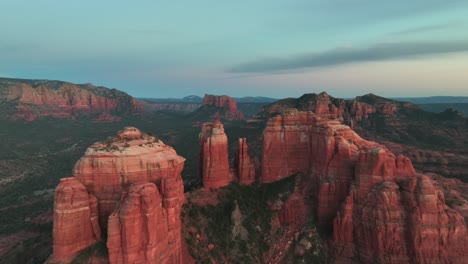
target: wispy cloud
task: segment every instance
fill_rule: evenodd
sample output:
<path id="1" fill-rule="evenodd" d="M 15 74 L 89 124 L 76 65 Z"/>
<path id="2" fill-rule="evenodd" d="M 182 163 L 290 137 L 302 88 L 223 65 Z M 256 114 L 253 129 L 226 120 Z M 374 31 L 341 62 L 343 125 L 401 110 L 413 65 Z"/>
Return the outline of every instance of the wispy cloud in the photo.
<path id="1" fill-rule="evenodd" d="M 406 35 L 411 34 L 422 33 L 440 30 L 457 29 L 466 26 L 462 23 L 458 22 L 450 22 L 452 23 L 448 23 L 429 25 L 411 28 L 405 30 L 394 32 L 393 35 Z"/>
<path id="2" fill-rule="evenodd" d="M 274 72 L 300 69 L 304 68 L 333 66 L 352 63 L 375 61 L 393 60 L 398 59 L 416 57 L 421 57 L 439 54 L 468 51 L 468 41 L 453 41 L 449 42 L 411 42 L 379 43 L 364 49 L 344 48 L 339 48 L 319 53 L 312 53 L 286 58 L 269 58 L 261 59 L 241 64 L 228 69 L 227 72 L 234 73 Z"/>

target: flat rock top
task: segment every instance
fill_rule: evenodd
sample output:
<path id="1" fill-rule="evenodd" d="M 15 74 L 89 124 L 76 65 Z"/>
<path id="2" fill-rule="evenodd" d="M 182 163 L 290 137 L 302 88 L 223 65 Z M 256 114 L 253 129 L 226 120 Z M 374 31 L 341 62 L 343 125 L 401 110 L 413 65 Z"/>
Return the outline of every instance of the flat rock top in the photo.
<path id="1" fill-rule="evenodd" d="M 179 161 L 178 163 L 185 161 L 183 157 L 179 156 L 173 148 L 165 144 L 154 136 L 140 131 L 140 130 L 134 127 L 127 127 L 118 132 L 116 136 L 110 137 L 106 140 L 94 143 L 93 145 L 86 150 L 85 157 L 101 156 L 114 157 L 144 156 L 151 155 L 160 160 L 164 159 L 169 160 L 175 160 Z"/>

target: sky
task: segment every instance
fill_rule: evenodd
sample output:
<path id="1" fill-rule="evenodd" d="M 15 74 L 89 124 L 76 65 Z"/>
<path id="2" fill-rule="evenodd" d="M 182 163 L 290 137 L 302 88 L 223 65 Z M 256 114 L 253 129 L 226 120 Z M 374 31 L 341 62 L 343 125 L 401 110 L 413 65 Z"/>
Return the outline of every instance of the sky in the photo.
<path id="1" fill-rule="evenodd" d="M 209 94 L 224 94 L 235 96 L 297 97 L 303 94 L 324 91 L 336 97 L 350 97 L 370 93 L 389 97 L 430 96 L 435 95 L 468 96 L 468 0 L 400 0 L 386 1 L 364 0 L 242 0 L 231 1 L 209 0 L 162 1 L 94 0 L 67 1 L 59 0 L 0 0 L 0 77 L 62 80 L 77 83 L 91 83 L 122 90 L 133 96 L 159 98 Z"/>

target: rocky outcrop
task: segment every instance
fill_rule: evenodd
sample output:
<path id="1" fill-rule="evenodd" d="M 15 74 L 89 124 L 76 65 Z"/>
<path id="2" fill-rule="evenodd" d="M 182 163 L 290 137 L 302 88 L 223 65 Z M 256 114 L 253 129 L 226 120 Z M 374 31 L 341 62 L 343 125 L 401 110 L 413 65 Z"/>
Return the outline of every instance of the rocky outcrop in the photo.
<path id="1" fill-rule="evenodd" d="M 363 263 L 464 263 L 467 257 L 468 235 L 465 222 L 462 216 L 453 209 L 446 206 L 443 193 L 434 187 L 433 183 L 427 176 L 423 175 L 408 177 L 401 177 L 394 171 L 389 170 L 384 163 L 378 164 L 374 163 L 376 169 L 370 174 L 357 171 L 356 178 L 368 182 L 369 177 L 382 179 L 371 187 L 370 191 L 366 192 L 370 185 L 362 184 L 356 184 L 356 188 L 352 190 L 334 222 L 333 237 L 339 258 L 343 261 L 357 259 Z M 366 167 L 372 166 L 367 163 Z"/>
<path id="2" fill-rule="evenodd" d="M 98 214 L 97 199 L 92 195 L 88 193 L 84 185 L 75 178 L 65 178 L 61 179 L 60 183 L 56 189 L 55 194 L 53 231 L 54 243 L 53 253 L 55 260 L 62 262 L 69 262 L 82 250 L 94 244 L 101 239 L 101 232 L 98 220 Z"/>
<path id="3" fill-rule="evenodd" d="M 107 219 L 113 210 L 120 201 L 122 192 L 133 183 L 144 181 L 155 182 L 172 178 L 180 179 L 179 186 L 183 186 L 180 177 L 185 159 L 181 157 L 169 146 L 149 135 L 145 135 L 135 128 L 127 128 L 119 132 L 117 136 L 108 139 L 102 142 L 97 142 L 87 149 L 84 156 L 75 164 L 74 171 L 74 176 L 85 185 L 90 193 L 97 197 L 99 204 L 100 222 L 103 227 L 107 227 Z M 180 195 L 182 196 L 182 187 L 180 187 Z"/>
<path id="4" fill-rule="evenodd" d="M 365 141 L 347 126 L 343 125 L 337 121 L 329 121 L 322 119 L 311 112 L 301 112 L 293 110 L 269 119 L 264 132 L 262 170 L 260 180 L 265 183 L 277 181 L 291 175 L 299 173 L 311 176 L 310 184 L 318 195 L 314 195 L 317 201 L 319 223 L 330 225 L 340 205 L 347 195 L 354 175 L 354 168 L 362 148 L 374 148 L 380 145 L 376 143 Z"/>
<path id="5" fill-rule="evenodd" d="M 199 161 L 200 177 L 202 178 L 203 186 L 207 188 L 218 188 L 229 184 L 232 180 L 232 176 L 230 172 L 228 156 L 228 142 L 227 137 L 224 131 L 224 127 L 220 121 L 203 123 L 201 132 L 199 135 L 199 142 L 200 150 Z"/>
<path id="6" fill-rule="evenodd" d="M 281 100 L 266 106 L 259 113 L 259 117 L 268 117 L 294 109 L 302 111 L 310 111 L 323 118 L 340 121 L 348 125 L 364 137 L 378 142 L 388 147 L 396 154 L 403 154 L 411 158 L 415 167 L 422 172 L 428 171 L 452 177 L 457 177 L 461 179 L 468 179 L 466 162 L 468 153 L 466 149 L 465 139 L 468 138 L 468 120 L 455 111 L 448 110 L 441 113 L 432 113 L 424 111 L 414 104 L 396 101 L 370 94 L 359 96 L 351 100 L 335 98 L 325 93 L 318 94 L 306 94 L 296 99 L 290 98 Z"/>
<path id="7" fill-rule="evenodd" d="M 160 194 L 156 185 L 150 182 L 133 183 L 122 198 L 122 201 L 117 209 L 113 212 L 109 218 L 108 237 L 107 245 L 109 252 L 109 263 L 181 263 L 181 239 L 180 214 L 168 216 L 167 214 L 171 214 L 171 209 L 179 209 L 180 200 L 175 202 L 176 208 L 169 208 L 167 199 L 164 194 Z"/>
<path id="8" fill-rule="evenodd" d="M 9 109 L 1 109 L 9 112 L 11 118 L 25 119 L 31 121 L 43 116 L 51 116 L 59 118 L 73 119 L 81 115 L 100 112 L 133 114 L 142 112 L 142 107 L 140 103 L 132 97 L 125 93 L 117 90 L 94 86 L 90 84 L 83 84 L 79 85 L 70 83 L 57 81 L 37 80 L 7 79 L 0 78 L 0 102 L 6 103 L 2 106 Z"/>
<path id="9" fill-rule="evenodd" d="M 90 203 L 95 205 L 90 208 L 98 208 L 91 218 L 95 226 L 103 230 L 107 229 L 109 257 L 110 263 L 132 263 L 140 261 L 147 263 L 179 263 L 181 256 L 181 206 L 184 201 L 183 186 L 181 175 L 185 159 L 179 156 L 173 149 L 151 135 L 145 134 L 132 127 L 127 127 L 114 137 L 109 138 L 105 141 L 93 144 L 76 164 L 74 168 L 74 178 L 66 181 L 71 181 L 80 187 L 80 196 L 74 195 L 70 197 L 89 197 Z M 61 223 L 58 215 L 54 224 L 54 247 L 65 241 L 76 238 L 67 236 L 67 228 L 72 229 L 71 234 L 84 232 L 82 236 L 89 237 L 88 232 L 81 226 L 87 226 L 90 221 L 87 214 L 79 217 L 73 215 L 72 227 Z M 62 183 L 57 189 L 56 202 L 56 208 L 70 193 L 69 188 Z M 71 255 L 66 248 L 56 254 L 54 249 L 54 259 L 63 259 L 61 254 Z M 95 234 L 93 242 L 99 239 Z M 92 243 L 88 241 L 87 246 Z"/>
<path id="10" fill-rule="evenodd" d="M 411 159 L 415 169 L 425 174 L 428 173 L 434 173 L 442 175 L 446 177 L 457 178 L 466 182 L 468 179 L 468 155 L 455 149 L 444 151 L 438 150 L 440 151 L 419 148 L 415 146 L 387 141 L 388 140 L 380 140 L 378 142 L 388 147 L 391 151 L 397 155 L 401 154 L 406 156 Z"/>
<path id="11" fill-rule="evenodd" d="M 303 111 L 310 111 L 321 117 L 329 119 L 337 119 L 352 126 L 355 123 L 366 119 L 373 113 L 377 113 L 385 115 L 394 115 L 402 103 L 390 100 L 370 94 L 358 97 L 352 100 L 347 100 L 333 97 L 324 92 L 317 94 L 306 94 L 296 99 L 291 98 L 280 100 L 264 107 L 260 113 L 260 115 L 268 115 L 281 113 L 289 110 L 293 108 Z"/>
<path id="12" fill-rule="evenodd" d="M 207 112 L 213 118 L 220 119 L 218 118 L 235 119 L 240 119 L 244 118 L 243 114 L 238 110 L 236 101 L 232 98 L 228 96 L 224 95 L 221 96 L 205 94 L 203 100 L 202 107 L 198 110 L 202 112 Z"/>
<path id="13" fill-rule="evenodd" d="M 467 256 L 468 236 L 465 221 L 459 213 L 446 206 L 443 192 L 435 188 L 427 176 L 417 175 L 409 159 L 402 155 L 396 156 L 385 147 L 374 142 L 364 140 L 348 127 L 339 122 L 323 119 L 311 112 L 301 112 L 297 111 L 285 111 L 280 115 L 269 119 L 264 132 L 264 143 L 261 182 L 273 182 L 297 173 L 302 174 L 305 179 L 304 195 L 311 197 L 311 204 L 316 210 L 319 223 L 323 226 L 333 227 L 333 239 L 337 261 L 349 262 L 353 259 L 365 263 L 402 263 L 414 260 L 418 263 L 463 263 Z M 294 208 L 284 211 L 283 222 L 294 217 Z"/>
<path id="14" fill-rule="evenodd" d="M 305 205 L 304 198 L 297 192 L 291 195 L 286 202 L 282 205 L 281 209 L 278 213 L 278 219 L 282 225 L 287 225 L 302 224 L 308 215 L 307 214 L 307 210 Z"/>
<path id="15" fill-rule="evenodd" d="M 238 149 L 235 158 L 234 162 L 235 168 L 237 175 L 238 180 L 241 185 L 248 185 L 252 184 L 255 180 L 255 168 L 253 163 L 248 153 L 248 147 L 246 138 L 239 138 L 238 145 Z"/>

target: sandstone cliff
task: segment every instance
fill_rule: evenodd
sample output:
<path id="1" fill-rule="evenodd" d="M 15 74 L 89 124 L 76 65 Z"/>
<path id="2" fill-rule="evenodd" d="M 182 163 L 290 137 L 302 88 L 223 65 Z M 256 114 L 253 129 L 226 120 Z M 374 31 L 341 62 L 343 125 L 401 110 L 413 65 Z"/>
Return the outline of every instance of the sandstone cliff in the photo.
<path id="1" fill-rule="evenodd" d="M 200 177 L 202 178 L 203 186 L 209 188 L 218 188 L 229 184 L 232 180 L 232 176 L 230 172 L 228 156 L 228 142 L 227 137 L 224 131 L 224 127 L 220 121 L 215 121 L 213 122 L 203 123 L 202 130 L 199 135 L 199 142 L 200 150 L 199 161 Z"/>
<path id="2" fill-rule="evenodd" d="M 0 78 L 0 100 L 4 114 L 1 118 L 10 118 L 23 119 L 31 121 L 43 116 L 72 119 L 84 114 L 106 112 L 132 114 L 142 112 L 142 105 L 132 97 L 125 93 L 114 89 L 110 89 L 103 87 L 97 87 L 90 84 L 75 84 L 57 81 L 37 80 L 10 79 Z"/>
<path id="3" fill-rule="evenodd" d="M 57 188 L 55 201 L 54 220 L 54 252 L 53 259 L 65 262 L 75 256 L 82 249 L 100 240 L 100 230 L 107 230 L 108 238 L 107 244 L 110 263 L 179 263 L 181 258 L 181 222 L 180 218 L 181 208 L 184 198 L 181 174 L 185 159 L 177 155 L 173 149 L 151 135 L 143 134 L 137 128 L 127 127 L 115 136 L 91 146 L 74 167 L 74 178 L 63 180 Z M 70 207 L 74 210 L 64 210 Z"/>
<path id="4" fill-rule="evenodd" d="M 238 180 L 241 185 L 248 185 L 252 184 L 255 180 L 255 168 L 253 163 L 249 155 L 248 151 L 248 147 L 246 138 L 239 138 L 238 145 L 238 149 L 235 157 L 234 164 L 237 175 Z"/>
<path id="5" fill-rule="evenodd" d="M 55 191 L 54 218 L 54 225 L 53 230 L 54 244 L 53 253 L 55 260 L 59 261 L 68 262 L 77 254 L 82 250 L 94 244 L 101 239 L 101 232 L 98 220 L 98 211 L 97 200 L 93 195 L 89 194 L 84 186 L 77 179 L 73 178 L 63 178 Z"/>
<path id="6" fill-rule="evenodd" d="M 212 95 L 205 94 L 202 105 L 200 108 L 193 113 L 193 116 L 199 116 L 205 118 L 209 116 L 213 119 L 226 119 L 231 120 L 236 119 L 240 119 L 244 118 L 243 113 L 238 110 L 237 106 L 237 102 L 232 98 L 228 96 L 224 95 L 220 96 Z"/>
<path id="7" fill-rule="evenodd" d="M 311 112 L 300 112 L 296 111 L 286 111 L 281 115 L 270 118 L 265 129 L 261 182 L 273 182 L 293 174 L 300 173 L 306 178 L 305 182 L 304 195 L 311 197 L 311 205 L 316 211 L 319 222 L 322 226 L 333 227 L 333 240 L 338 261 L 348 262 L 355 260 L 365 263 L 399 263 L 415 260 L 419 263 L 462 263 L 467 258 L 468 236 L 465 221 L 459 213 L 446 205 L 443 192 L 437 189 L 426 175 L 417 175 L 409 159 L 401 155 L 397 157 L 385 147 L 377 143 L 364 140 L 348 127 L 337 121 L 324 120 Z M 290 209 L 286 215 L 295 215 Z"/>
<path id="8" fill-rule="evenodd" d="M 456 112 L 448 110 L 442 113 L 432 113 L 424 111 L 414 104 L 396 101 L 370 94 L 359 96 L 351 100 L 335 98 L 323 92 L 319 94 L 306 94 L 296 99 L 290 98 L 281 100 L 266 106 L 259 112 L 259 116 L 268 117 L 294 109 L 302 111 L 310 111 L 321 117 L 342 122 L 346 124 L 366 138 L 371 139 L 389 147 L 397 154 L 404 154 L 412 159 L 415 167 L 422 172 L 428 171 L 468 180 L 467 165 L 468 154 L 465 140 L 468 136 L 468 119 L 461 116 Z"/>
<path id="9" fill-rule="evenodd" d="M 356 98 L 352 100 L 347 100 L 333 97 L 324 92 L 317 94 L 306 94 L 296 99 L 291 98 L 280 100 L 264 107 L 260 113 L 261 115 L 270 114 L 278 114 L 293 108 L 303 111 L 310 111 L 321 117 L 332 119 L 337 119 L 352 126 L 354 123 L 368 118 L 371 114 L 376 113 L 386 115 L 392 115 L 404 104 L 370 94 Z"/>

